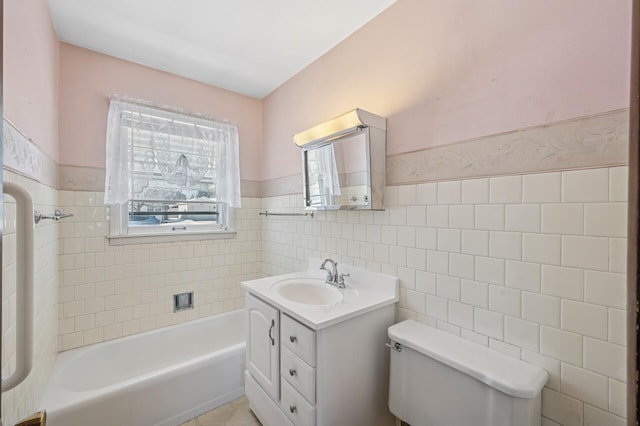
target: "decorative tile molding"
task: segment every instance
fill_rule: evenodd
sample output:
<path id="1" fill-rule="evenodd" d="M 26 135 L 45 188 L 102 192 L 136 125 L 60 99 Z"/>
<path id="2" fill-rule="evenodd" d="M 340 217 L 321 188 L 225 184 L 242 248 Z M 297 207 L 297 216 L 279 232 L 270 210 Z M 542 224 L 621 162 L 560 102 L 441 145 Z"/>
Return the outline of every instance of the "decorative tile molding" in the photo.
<path id="1" fill-rule="evenodd" d="M 387 157 L 387 185 L 393 185 L 455 179 L 610 166 L 627 164 L 629 113 L 627 109 L 602 114 L 465 141 L 454 144 L 394 155 Z M 51 186 L 66 190 L 104 191 L 104 169 L 64 165 L 56 167 L 55 163 L 5 119 L 4 146 L 4 166 Z M 267 197 L 301 193 L 302 179 L 299 174 L 259 182 L 247 180 L 241 181 L 243 197 Z"/>
<path id="2" fill-rule="evenodd" d="M 105 169 L 101 168 L 95 168 L 78 166 L 58 165 L 59 175 L 59 189 L 71 191 L 84 191 L 103 192 L 105 183 Z M 241 196 L 248 197 L 259 198 L 261 193 L 261 181 L 241 180 Z"/>
<path id="3" fill-rule="evenodd" d="M 603 114 L 580 118 L 522 130 L 479 138 L 454 144 L 394 155 L 387 157 L 387 185 L 395 185 L 433 181 L 559 170 L 600 167 L 627 164 L 628 144 L 629 110 L 620 110 Z"/>
<path id="4" fill-rule="evenodd" d="M 40 148 L 18 129 L 15 125 L 5 118 L 3 118 L 3 166 L 12 171 L 54 188 L 58 187 L 58 170 L 56 162 L 39 149 Z"/>
<path id="5" fill-rule="evenodd" d="M 294 175 L 292 176 L 282 177 L 269 180 L 262 182 L 262 197 L 267 197 L 292 194 L 297 194 L 302 192 L 302 175 Z"/>
<path id="6" fill-rule="evenodd" d="M 261 182 L 259 181 L 245 180 L 241 180 L 241 196 L 244 197 L 261 198 Z"/>
<path id="7" fill-rule="evenodd" d="M 105 169 L 78 166 L 62 165 L 58 165 L 60 188 L 61 190 L 78 191 L 86 191 L 103 192 L 105 185 Z"/>

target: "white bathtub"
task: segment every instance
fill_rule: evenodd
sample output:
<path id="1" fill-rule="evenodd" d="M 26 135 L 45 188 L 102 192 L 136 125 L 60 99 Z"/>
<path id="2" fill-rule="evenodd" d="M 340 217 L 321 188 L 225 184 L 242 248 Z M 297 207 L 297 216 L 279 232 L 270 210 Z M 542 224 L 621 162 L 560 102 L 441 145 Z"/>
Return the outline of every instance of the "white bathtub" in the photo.
<path id="1" fill-rule="evenodd" d="M 244 394 L 243 374 L 245 361 L 245 318 L 242 310 L 231 312 L 69 351 L 59 354 L 41 403 L 41 408 L 47 409 L 47 426 L 112 426 L 177 425 L 238 397 Z"/>

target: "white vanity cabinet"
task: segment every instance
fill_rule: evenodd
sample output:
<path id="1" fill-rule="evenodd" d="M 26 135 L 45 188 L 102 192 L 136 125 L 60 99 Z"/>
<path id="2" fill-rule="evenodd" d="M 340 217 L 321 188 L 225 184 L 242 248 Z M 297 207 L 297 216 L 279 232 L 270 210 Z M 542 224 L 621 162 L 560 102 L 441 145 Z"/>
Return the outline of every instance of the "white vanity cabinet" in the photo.
<path id="1" fill-rule="evenodd" d="M 385 346 L 387 329 L 394 321 L 394 305 L 390 304 L 321 328 L 313 329 L 297 320 L 285 310 L 276 308 L 248 292 L 246 305 L 248 314 L 247 359 L 247 370 L 245 374 L 245 390 L 252 409 L 264 426 L 281 426 L 394 425 L 393 416 L 389 413 L 387 400 L 389 351 Z M 272 370 L 275 358 L 278 360 L 276 370 Z"/>
<path id="2" fill-rule="evenodd" d="M 280 351 L 279 330 L 280 315 L 278 310 L 257 298 L 248 296 L 246 300 L 247 330 L 246 363 L 247 370 L 271 398 L 278 398 L 280 393 L 279 356 Z"/>

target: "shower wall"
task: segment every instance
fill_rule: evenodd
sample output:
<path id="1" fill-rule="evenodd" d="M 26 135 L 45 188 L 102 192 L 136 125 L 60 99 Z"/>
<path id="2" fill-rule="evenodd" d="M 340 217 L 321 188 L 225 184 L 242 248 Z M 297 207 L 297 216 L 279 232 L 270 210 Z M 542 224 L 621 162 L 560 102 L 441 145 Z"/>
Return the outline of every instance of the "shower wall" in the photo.
<path id="1" fill-rule="evenodd" d="M 74 214 L 74 218 L 60 224 L 60 325 L 59 349 L 65 350 L 161 327 L 179 322 L 240 308 L 244 305 L 240 281 L 261 276 L 261 248 L 258 210 L 260 206 L 261 136 L 261 104 L 259 100 L 62 42 L 60 48 L 60 207 Z M 207 115 L 213 118 L 228 120 L 238 125 L 242 192 L 242 207 L 236 214 L 237 236 L 231 239 L 110 246 L 107 238 L 109 209 L 104 204 L 104 181 L 106 124 L 109 96 L 120 94 Z M 194 290 L 194 310 L 172 313 L 172 295 Z"/>
<path id="2" fill-rule="evenodd" d="M 106 237 L 109 229 L 108 209 L 103 203 L 104 196 L 101 192 L 59 191 L 59 203 L 63 211 L 73 213 L 74 217 L 59 224 L 60 264 L 59 287 L 60 318 L 59 327 L 60 335 L 59 347 L 61 351 L 154 329 L 185 321 L 244 307 L 244 294 L 240 287 L 240 281 L 261 277 L 261 254 L 259 208 L 261 199 L 242 197 L 242 208 L 236 211 L 237 234 L 233 239 L 110 246 Z M 173 313 L 173 294 L 194 291 L 194 309 Z"/>
<path id="3" fill-rule="evenodd" d="M 14 424 L 20 419 L 29 415 L 39 407 L 39 402 L 46 384 L 58 350 L 57 334 L 58 306 L 56 302 L 58 297 L 58 227 L 51 221 L 43 221 L 36 226 L 34 252 L 34 351 L 33 370 L 24 382 L 12 390 L 2 393 L 2 417 L 5 424 Z M 14 200 L 9 196 L 5 196 L 3 213 L 2 324 L 2 376 L 6 377 L 15 370 L 16 356 L 16 304 L 15 295 L 17 283 L 16 278 L 16 237 L 15 228 L 16 206 Z M 50 215 L 57 206 L 57 191 L 32 179 L 18 175 L 5 169 L 3 177 L 5 182 L 15 183 L 27 189 L 34 202 L 34 208 Z"/>
<path id="4" fill-rule="evenodd" d="M 25 2 L 12 0 L 4 2 L 3 94 L 3 118 L 14 124 L 5 121 L 3 127 L 3 177 L 5 182 L 14 182 L 27 189 L 33 199 L 35 207 L 46 214 L 52 214 L 57 205 L 58 174 L 57 169 L 58 147 L 58 41 L 46 1 Z M 58 229 L 52 221 L 42 221 L 35 229 L 34 334 L 34 369 L 25 381 L 11 391 L 2 393 L 2 417 L 4 424 L 10 425 L 39 409 L 39 401 L 51 371 L 57 351 L 58 329 Z M 3 265 L 2 336 L 3 340 L 2 371 L 3 377 L 15 367 L 15 285 L 14 259 L 15 255 L 15 205 L 6 196 L 3 214 Z"/>

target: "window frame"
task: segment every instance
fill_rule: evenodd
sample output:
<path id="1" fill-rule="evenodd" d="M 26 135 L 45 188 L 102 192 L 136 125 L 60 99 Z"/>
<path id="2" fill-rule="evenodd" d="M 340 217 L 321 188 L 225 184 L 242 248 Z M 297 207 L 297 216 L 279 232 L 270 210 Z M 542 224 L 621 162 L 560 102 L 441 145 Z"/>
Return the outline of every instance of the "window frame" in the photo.
<path id="1" fill-rule="evenodd" d="M 215 201 L 209 201 L 216 204 L 217 224 L 210 220 L 205 223 L 189 220 L 173 223 L 167 223 L 131 225 L 129 209 L 133 202 L 130 197 L 126 203 L 108 204 L 109 209 L 109 232 L 107 236 L 110 245 L 115 245 L 212 239 L 227 239 L 236 237 L 235 223 L 236 209 L 229 206 L 229 203 L 220 201 L 216 195 Z M 135 112 L 137 108 L 144 108 L 145 113 L 157 118 L 166 119 L 166 114 L 175 115 L 181 121 L 196 125 L 203 120 L 221 124 L 229 125 L 229 123 L 212 120 L 200 116 L 187 114 L 181 111 L 112 98 L 112 101 L 116 101 L 126 106 L 120 111 Z M 126 162 L 130 162 L 133 137 L 130 141 L 119 140 L 119 149 L 126 149 L 128 153 Z M 124 125 L 121 118 L 117 125 L 118 133 L 134 128 Z M 232 155 L 231 163 L 237 164 L 240 160 Z M 194 199 L 178 202 L 180 203 L 199 202 Z M 231 132 L 235 132 L 237 150 L 237 127 Z M 160 216 L 154 213 L 150 212 L 149 216 Z M 175 203 L 177 201 L 167 199 L 167 202 Z M 240 181 L 236 183 L 239 191 Z M 214 180 L 217 189 L 219 183 Z M 212 143 L 217 143 L 212 140 L 207 140 Z M 131 105 L 130 110 L 125 107 Z M 239 198 L 235 203 L 239 205 Z M 129 197 L 133 195 L 130 191 Z"/>
<path id="2" fill-rule="evenodd" d="M 204 225 L 199 225 L 201 229 L 181 232 L 174 231 L 170 232 L 162 232 L 158 231 L 150 232 L 141 232 L 140 227 L 133 233 L 129 232 L 131 228 L 128 223 L 128 210 L 127 205 L 111 205 L 109 213 L 110 215 L 110 232 L 107 237 L 110 245 L 120 245 L 146 243 L 156 243 L 178 241 L 207 240 L 220 239 L 234 239 L 237 233 L 235 229 L 235 209 L 227 207 L 227 225 L 215 230 L 209 230 L 203 229 Z M 160 225 L 145 225 L 157 229 L 165 223 Z"/>

